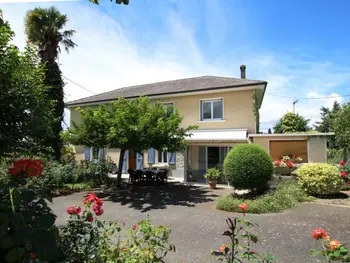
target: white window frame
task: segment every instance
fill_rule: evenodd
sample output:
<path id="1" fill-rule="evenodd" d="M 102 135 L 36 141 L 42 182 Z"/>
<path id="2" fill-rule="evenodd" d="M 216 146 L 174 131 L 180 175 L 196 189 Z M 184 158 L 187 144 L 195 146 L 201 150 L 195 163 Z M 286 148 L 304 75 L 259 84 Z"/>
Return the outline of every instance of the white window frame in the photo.
<path id="1" fill-rule="evenodd" d="M 175 109 L 175 103 L 171 101 L 167 102 L 162 102 L 164 110 L 165 112 L 166 107 L 170 106 L 171 103 L 171 105 L 174 113 Z"/>
<path id="2" fill-rule="evenodd" d="M 166 164 L 169 162 L 168 157 L 169 159 L 168 152 L 169 151 L 163 150 L 165 151 L 161 151 L 157 150 L 157 163 Z M 166 152 L 166 159 L 164 162 L 164 152 Z M 159 162 L 159 156 L 161 156 L 161 162 Z"/>
<path id="3" fill-rule="evenodd" d="M 99 149 L 97 148 L 93 148 L 92 146 L 90 156 L 90 161 L 96 160 L 100 159 L 98 158 L 99 156 L 98 157 L 99 153 Z M 94 151 L 97 150 L 97 158 L 94 158 Z"/>
<path id="4" fill-rule="evenodd" d="M 214 121 L 224 121 L 224 102 L 223 98 L 212 98 L 210 99 L 204 99 L 200 100 L 200 120 L 201 122 Z M 213 118 L 214 112 L 213 102 L 221 101 L 222 107 L 222 117 L 220 118 Z M 210 102 L 211 106 L 211 118 L 209 119 L 204 119 L 203 116 L 203 103 L 207 103 L 205 102 Z"/>

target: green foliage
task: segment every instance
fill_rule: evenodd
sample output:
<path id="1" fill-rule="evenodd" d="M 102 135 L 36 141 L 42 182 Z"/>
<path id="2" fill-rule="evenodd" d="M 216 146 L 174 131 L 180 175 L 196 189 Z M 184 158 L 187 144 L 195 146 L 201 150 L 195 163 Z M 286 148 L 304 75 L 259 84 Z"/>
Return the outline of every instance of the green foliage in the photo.
<path id="1" fill-rule="evenodd" d="M 75 145 L 84 145 L 89 147 L 102 148 L 117 148 L 121 149 L 119 158 L 117 184 L 120 184 L 121 179 L 122 165 L 125 152 L 128 149 L 132 149 L 137 152 L 141 152 L 146 149 L 153 148 L 160 150 L 166 149 L 170 152 L 174 152 L 182 150 L 186 148 L 185 137 L 190 136 L 190 130 L 195 129 L 195 125 L 184 128 L 181 127 L 182 118 L 177 109 L 166 109 L 165 113 L 162 103 L 151 103 L 147 97 L 140 97 L 133 100 L 127 100 L 123 98 L 119 98 L 117 102 L 106 105 L 102 105 L 97 109 L 88 108 L 80 109 L 81 119 L 81 124 L 72 123 L 73 127 L 67 130 L 63 135 L 64 139 Z"/>
<path id="2" fill-rule="evenodd" d="M 299 185 L 306 191 L 311 194 L 316 195 L 329 195 L 339 193 L 343 182 L 338 168 L 332 165 L 319 163 L 311 163 L 309 164 L 305 164 L 300 167 L 297 171 L 297 176 Z"/>
<path id="3" fill-rule="evenodd" d="M 27 184 L 27 179 L 21 175 L 12 176 L 10 182 L 0 188 L 0 197 L 2 201 L 0 208 L 0 262 L 14 263 L 19 262 L 26 262 L 29 253 L 34 253 L 39 256 L 41 260 L 48 262 L 54 259 L 57 252 L 57 238 L 58 232 L 55 223 L 56 216 L 52 212 L 47 203 L 47 199 L 41 192 Z"/>
<path id="4" fill-rule="evenodd" d="M 270 157 L 266 151 L 261 147 L 257 145 L 253 144 L 241 144 L 232 148 L 230 152 L 227 155 L 224 161 L 224 173 L 228 179 L 231 185 L 238 189 L 251 189 L 262 190 L 266 189 L 268 181 L 271 179 L 273 171 L 273 166 L 272 161 Z"/>
<path id="5" fill-rule="evenodd" d="M 45 77 L 43 66 L 39 63 L 39 59 L 32 48 L 27 47 L 23 53 L 16 47 L 10 43 L 15 35 L 11 30 L 9 24 L 0 18 L 0 74 L 1 78 L 0 85 L 0 123 L 0 156 L 14 156 L 20 153 L 32 154 L 48 150 L 42 147 L 44 141 L 52 136 L 49 126 L 53 119 L 50 110 L 50 103 L 46 100 L 45 93 L 47 89 L 43 82 Z"/>
<path id="6" fill-rule="evenodd" d="M 76 154 L 75 149 L 73 145 L 63 145 L 62 150 L 62 157 L 61 161 L 66 164 L 73 163 L 77 162 L 76 161 L 75 158 Z"/>
<path id="7" fill-rule="evenodd" d="M 27 12 L 25 23 L 25 30 L 27 37 L 29 43 L 37 47 L 39 56 L 45 65 L 44 73 L 45 75 L 45 83 L 49 88 L 46 93 L 46 99 L 52 103 L 51 108 L 54 118 L 50 127 L 53 135 L 45 141 L 45 145 L 50 146 L 53 150 L 54 156 L 59 162 L 61 159 L 61 152 L 63 144 L 60 135 L 62 131 L 62 125 L 64 109 L 64 93 L 63 91 L 64 83 L 62 79 L 61 72 L 56 60 L 60 51 L 60 44 L 64 47 L 67 52 L 76 46 L 76 45 L 71 39 L 75 32 L 74 30 L 62 30 L 66 24 L 68 20 L 67 16 L 62 14 L 54 7 L 48 8 L 36 8 Z"/>
<path id="8" fill-rule="evenodd" d="M 211 254 L 215 256 L 218 261 L 224 261 L 228 263 L 236 262 L 245 263 L 243 262 L 252 263 L 268 263 L 277 262 L 276 258 L 270 254 L 266 255 L 261 254 L 251 248 L 256 244 L 259 243 L 259 238 L 250 230 L 254 227 L 259 227 L 258 225 L 249 221 L 243 217 L 241 218 L 235 218 L 233 219 L 229 218 L 225 219 L 229 229 L 224 232 L 222 236 L 226 236 L 230 239 L 230 243 L 224 244 L 220 247 L 220 251 L 212 251 Z"/>
<path id="9" fill-rule="evenodd" d="M 345 161 L 349 158 L 350 152 L 350 103 L 345 103 L 347 104 L 344 104 L 341 110 L 337 113 L 334 122 L 333 126 L 334 124 L 335 137 L 337 145 L 340 149 L 343 149 L 344 157 Z"/>
<path id="10" fill-rule="evenodd" d="M 66 164 L 62 164 L 58 162 L 54 161 L 48 161 L 44 167 L 44 176 L 40 178 L 42 185 L 48 188 L 58 188 L 63 187 L 64 184 L 72 183 L 76 183 L 79 181 L 76 174 L 75 175 L 76 166 L 74 163 Z"/>
<path id="11" fill-rule="evenodd" d="M 219 198 L 216 202 L 216 209 L 232 212 L 240 212 L 240 208 L 237 206 L 244 201 L 248 206 L 247 212 L 259 214 L 264 213 L 274 213 L 279 212 L 295 207 L 298 203 L 303 202 L 311 201 L 314 199 L 307 195 L 305 191 L 295 182 L 288 182 L 277 185 L 276 190 L 271 191 L 264 195 L 251 200 L 244 200 L 239 197 L 235 198 L 231 195 L 224 195 Z"/>
<path id="12" fill-rule="evenodd" d="M 274 133 L 286 133 L 305 132 L 311 129 L 308 126 L 309 119 L 305 119 L 303 116 L 291 112 L 287 112 L 275 125 L 273 128 L 274 129 Z"/>
<path id="13" fill-rule="evenodd" d="M 204 176 L 206 179 L 211 180 L 218 180 L 220 176 L 220 173 L 218 169 L 216 168 L 209 168 Z"/>

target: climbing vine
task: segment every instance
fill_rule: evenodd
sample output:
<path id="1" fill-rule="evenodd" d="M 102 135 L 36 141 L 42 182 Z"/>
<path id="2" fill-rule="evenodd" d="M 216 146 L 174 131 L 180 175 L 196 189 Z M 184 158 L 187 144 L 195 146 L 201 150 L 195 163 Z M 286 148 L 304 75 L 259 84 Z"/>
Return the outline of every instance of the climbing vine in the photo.
<path id="1" fill-rule="evenodd" d="M 253 94 L 253 112 L 255 120 L 256 126 L 256 133 L 259 133 L 260 131 L 260 118 L 259 107 L 256 91 L 254 91 Z"/>

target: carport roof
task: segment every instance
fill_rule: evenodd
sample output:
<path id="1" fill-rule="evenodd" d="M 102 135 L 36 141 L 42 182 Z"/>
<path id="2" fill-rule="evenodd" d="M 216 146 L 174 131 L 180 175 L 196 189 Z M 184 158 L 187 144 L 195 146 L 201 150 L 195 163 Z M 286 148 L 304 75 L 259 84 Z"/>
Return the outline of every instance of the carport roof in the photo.
<path id="1" fill-rule="evenodd" d="M 321 133 L 316 132 L 318 133 L 293 133 L 283 134 L 279 133 L 269 134 L 249 134 L 248 138 L 249 137 L 288 137 L 305 136 L 332 136 L 336 134 L 333 132 L 323 133 L 319 132 Z"/>

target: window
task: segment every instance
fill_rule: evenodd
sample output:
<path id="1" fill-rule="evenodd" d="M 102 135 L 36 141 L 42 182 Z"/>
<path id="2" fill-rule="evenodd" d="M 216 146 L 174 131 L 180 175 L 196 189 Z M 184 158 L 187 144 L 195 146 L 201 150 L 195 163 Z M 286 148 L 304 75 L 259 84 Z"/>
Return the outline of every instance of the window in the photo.
<path id="1" fill-rule="evenodd" d="M 168 152 L 166 151 L 158 151 L 158 163 L 167 163 L 168 161 Z"/>
<path id="2" fill-rule="evenodd" d="M 171 108 L 171 111 L 173 114 L 174 110 L 174 103 L 172 102 L 168 102 L 170 103 L 163 103 L 164 112 L 167 113 L 167 110 Z"/>
<path id="3" fill-rule="evenodd" d="M 222 120 L 223 118 L 223 104 L 222 99 L 217 99 L 219 100 L 207 100 L 201 101 L 201 120 Z"/>
<path id="4" fill-rule="evenodd" d="M 92 148 L 92 160 L 98 160 L 99 158 L 98 159 L 99 155 L 98 157 L 99 153 L 99 149 L 97 148 Z"/>

